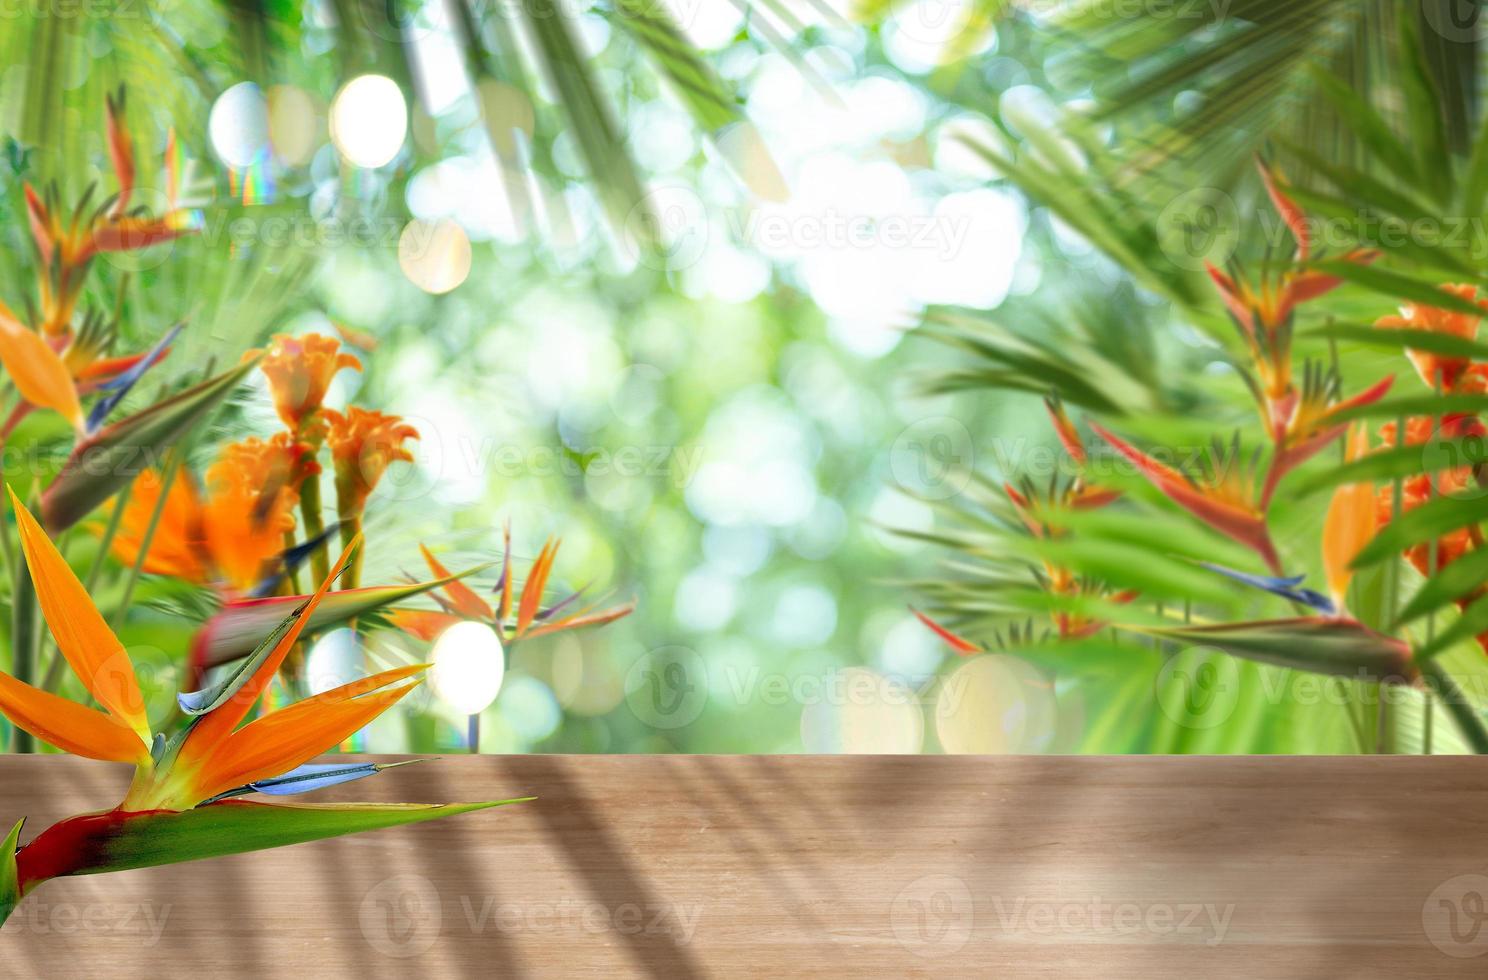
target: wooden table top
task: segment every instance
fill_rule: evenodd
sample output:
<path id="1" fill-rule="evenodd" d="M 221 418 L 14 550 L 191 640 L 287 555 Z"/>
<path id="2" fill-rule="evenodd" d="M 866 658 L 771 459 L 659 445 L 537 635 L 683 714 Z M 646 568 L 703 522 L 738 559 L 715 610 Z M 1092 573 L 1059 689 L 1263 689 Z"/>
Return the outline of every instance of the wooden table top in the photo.
<path id="1" fill-rule="evenodd" d="M 442 976 L 937 976 L 1062 977 L 1485 976 L 1488 968 L 1488 767 L 1474 758 L 488 756 L 447 758 L 318 795 L 326 799 L 453 801 L 538 795 L 537 802 L 427 824 L 199 863 L 50 882 L 29 897 L 0 934 L 0 975 L 155 978 L 182 974 L 321 977 Z M 29 816 L 27 838 L 71 812 L 106 808 L 121 796 L 128 774 L 118 767 L 58 756 L 0 758 L 0 821 Z"/>

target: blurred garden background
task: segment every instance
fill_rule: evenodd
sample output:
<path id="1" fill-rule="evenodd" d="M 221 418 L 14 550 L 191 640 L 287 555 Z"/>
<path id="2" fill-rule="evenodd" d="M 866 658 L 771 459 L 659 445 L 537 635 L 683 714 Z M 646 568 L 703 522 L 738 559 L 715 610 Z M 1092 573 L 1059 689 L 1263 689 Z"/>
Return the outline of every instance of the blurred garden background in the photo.
<path id="1" fill-rule="evenodd" d="M 1249 394 L 1224 354 L 1230 329 L 1203 276 L 1204 257 L 1254 245 L 1266 198 L 1249 156 L 1288 133 L 1327 143 L 1326 164 L 1364 156 L 1320 71 L 1389 80 L 1408 54 L 1466 93 L 1451 152 L 1465 158 L 1474 146 L 1476 33 L 1400 3 L 1013 4 L 982 0 L 703 0 L 326 2 L 41 0 L 9 14 L 0 41 L 0 191 L 7 206 L 0 297 L 23 309 L 38 259 L 28 242 L 23 185 L 58 186 L 68 202 L 110 173 L 103 126 L 105 97 L 125 85 L 144 202 L 175 193 L 196 234 L 101 261 L 90 297 L 121 314 L 123 346 L 141 349 L 180 319 L 187 328 L 143 386 L 153 396 L 286 332 L 338 335 L 365 367 L 339 373 L 327 405 L 357 403 L 401 415 L 419 431 L 412 464 L 394 464 L 368 509 L 366 583 L 423 575 L 422 543 L 451 568 L 500 559 L 508 521 L 517 559 L 531 562 L 550 535 L 563 538 L 550 590 L 638 604 L 625 620 L 521 643 L 479 728 L 482 752 L 1350 751 L 1373 748 L 1381 718 L 1354 696 L 1308 702 L 1285 668 L 1224 659 L 1226 717 L 1211 725 L 1164 700 L 1178 649 L 1111 636 L 1064 654 L 1025 641 L 1048 609 L 992 600 L 1001 545 L 948 531 L 1002 481 L 1059 472 L 1058 441 L 1040 399 L 1051 390 L 1152 437 L 1195 443 L 1212 420 L 1244 417 Z M 210 599 L 176 581 L 104 576 L 99 605 L 132 598 L 118 628 L 169 713 L 183 647 L 210 612 Z M 380 752 L 461 750 L 468 728 L 457 708 L 423 691 L 377 722 L 354 747 Z M 308 655 L 311 686 L 354 677 L 390 647 L 416 660 L 419 640 L 378 629 L 322 633 Z M 1105 556 L 1170 610 L 1189 598 L 1238 611 L 1262 601 L 1222 578 L 1179 589 L 1137 551 Z M 66 455 L 65 424 L 30 418 L 6 445 L 6 479 L 20 490 Z M 1150 507 L 1138 521 L 1151 541 L 1225 561 L 1231 543 L 1198 541 L 1180 513 Z M 232 437 L 272 431 L 273 413 L 259 374 L 215 425 Z M 992 655 L 959 659 L 910 607 L 980 633 Z M 1339 316 L 1363 323 L 1397 305 L 1363 282 L 1346 288 Z M 1317 524 L 1329 499 L 1282 496 L 1283 525 Z M 1345 342 L 1346 363 L 1375 369 L 1401 356 Z M 86 568 L 98 536 L 78 529 L 63 550 Z M 1407 742 L 1431 744 L 1430 709 L 1415 703 Z M 1461 745 L 1439 727 L 1437 751 Z M 1482 655 L 1456 650 L 1465 671 Z"/>

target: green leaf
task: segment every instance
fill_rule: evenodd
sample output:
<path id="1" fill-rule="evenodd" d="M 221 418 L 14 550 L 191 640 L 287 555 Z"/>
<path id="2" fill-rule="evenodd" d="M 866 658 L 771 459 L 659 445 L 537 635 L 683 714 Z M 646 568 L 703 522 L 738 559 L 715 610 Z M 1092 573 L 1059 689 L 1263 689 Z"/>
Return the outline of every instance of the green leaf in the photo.
<path id="1" fill-rule="evenodd" d="M 1447 394 L 1426 394 L 1401 397 L 1334 411 L 1329 416 L 1330 423 L 1339 423 L 1359 419 L 1380 419 L 1397 420 L 1402 416 L 1417 416 L 1426 415 L 1439 417 L 1451 414 L 1464 414 L 1477 415 L 1488 411 L 1488 396 L 1471 394 L 1451 393 Z"/>
<path id="2" fill-rule="evenodd" d="M 1484 457 L 1482 440 L 1434 440 L 1423 444 L 1395 446 L 1373 452 L 1359 459 L 1336 466 L 1300 483 L 1295 492 L 1298 497 L 1340 485 L 1359 482 L 1391 479 L 1471 465 Z"/>
<path id="3" fill-rule="evenodd" d="M 64 463 L 60 472 L 43 494 L 41 502 L 43 522 L 53 537 L 78 522 L 136 478 L 141 471 L 160 461 L 164 453 L 205 416 L 219 406 L 258 363 L 254 359 L 109 426 L 78 444 Z"/>
<path id="4" fill-rule="evenodd" d="M 1390 328 L 1342 324 L 1330 324 L 1303 332 L 1302 337 L 1343 340 L 1383 349 L 1408 349 L 1471 359 L 1488 360 L 1488 344 L 1445 333 L 1405 328 Z"/>
<path id="5" fill-rule="evenodd" d="M 19 878 L 16 858 L 17 854 L 19 837 L 25 823 L 24 817 L 18 822 L 0 847 L 0 928 L 20 901 Z"/>
<path id="6" fill-rule="evenodd" d="M 1437 285 L 1374 266 L 1335 260 L 1325 260 L 1308 264 L 1312 268 L 1393 298 L 1475 316 L 1483 316 L 1486 311 L 1475 303 L 1442 290 Z"/>
<path id="7" fill-rule="evenodd" d="M 1269 664 L 1314 672 L 1394 683 L 1407 683 L 1417 676 L 1409 647 L 1402 641 L 1376 632 L 1353 620 L 1312 617 L 1294 619 L 1231 623 L 1202 626 L 1145 629 L 1141 632 L 1186 643 L 1217 648 L 1233 655 Z"/>
<path id="8" fill-rule="evenodd" d="M 724 83 L 681 32 L 664 6 L 644 0 L 616 0 L 610 19 L 635 38 L 670 81 L 697 124 L 706 132 L 713 134 L 743 118 L 736 102 Z"/>
<path id="9" fill-rule="evenodd" d="M 1443 496 L 1430 500 L 1398 516 L 1378 532 L 1350 563 L 1352 568 L 1358 569 L 1392 558 L 1412 545 L 1433 540 L 1459 528 L 1474 525 L 1488 517 L 1488 496 L 1466 497 Z"/>
<path id="10" fill-rule="evenodd" d="M 488 802 L 453 804 L 274 804 L 229 800 L 181 812 L 152 811 L 135 813 L 115 811 L 71 817 L 48 828 L 20 852 L 17 861 L 23 896 L 43 881 L 57 877 L 114 872 L 257 851 L 442 818 L 533 799 L 525 798 Z"/>
<path id="11" fill-rule="evenodd" d="M 1470 639 L 1488 630 L 1488 596 L 1474 602 L 1465 609 L 1459 618 L 1437 634 L 1417 650 L 1416 656 L 1418 660 L 1430 660 L 1456 644 Z"/>
<path id="12" fill-rule="evenodd" d="M 1398 176 L 1409 179 L 1416 176 L 1417 164 L 1409 149 L 1393 132 L 1388 124 L 1368 102 L 1335 75 L 1319 66 L 1313 66 L 1312 77 L 1321 94 L 1328 99 L 1364 146 L 1396 172 Z"/>
<path id="13" fill-rule="evenodd" d="M 642 248 L 654 244 L 649 238 L 655 230 L 654 222 L 644 219 L 647 213 L 642 185 L 609 106 L 600 95 L 589 66 L 590 58 L 579 50 L 567 10 L 557 5 L 539 9 L 523 5 L 520 9 L 533 44 L 533 52 L 568 115 L 573 136 L 592 179 L 601 205 L 617 235 L 640 236 Z"/>
<path id="14" fill-rule="evenodd" d="M 1397 626 L 1413 621 L 1471 593 L 1488 580 L 1488 550 L 1470 550 L 1445 566 L 1421 586 L 1404 609 L 1400 612 L 1396 622 Z"/>

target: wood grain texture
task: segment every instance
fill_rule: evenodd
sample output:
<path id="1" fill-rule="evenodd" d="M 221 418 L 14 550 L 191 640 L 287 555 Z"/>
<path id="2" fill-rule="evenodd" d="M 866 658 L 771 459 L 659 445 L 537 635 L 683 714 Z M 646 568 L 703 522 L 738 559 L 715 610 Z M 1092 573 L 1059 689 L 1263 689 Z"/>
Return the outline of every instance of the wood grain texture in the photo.
<path id="1" fill-rule="evenodd" d="M 141 978 L 203 973 L 304 977 L 483 976 L 898 976 L 1105 977 L 1484 976 L 1488 954 L 1488 831 L 1488 771 L 1469 758 L 627 757 L 451 757 L 320 795 L 324 798 L 435 801 L 539 795 L 539 801 L 435 823 L 207 862 L 48 883 L 27 899 L 0 935 L 0 975 Z M 118 768 L 69 758 L 11 757 L 0 760 L 0 819 L 29 816 L 28 838 L 54 819 L 118 800 L 127 780 Z"/>

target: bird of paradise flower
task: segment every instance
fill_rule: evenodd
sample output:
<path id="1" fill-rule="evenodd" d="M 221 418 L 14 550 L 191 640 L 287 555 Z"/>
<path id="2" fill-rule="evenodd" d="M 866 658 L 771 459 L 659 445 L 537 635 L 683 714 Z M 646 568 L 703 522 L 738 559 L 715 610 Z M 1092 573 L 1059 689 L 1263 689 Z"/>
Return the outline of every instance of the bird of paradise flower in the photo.
<path id="1" fill-rule="evenodd" d="M 66 661 L 102 709 L 94 710 L 0 673 L 0 712 L 21 728 L 61 750 L 86 758 L 132 764 L 136 772 L 125 798 L 114 809 L 70 817 L 50 827 L 22 847 L 22 819 L 0 846 L 0 925 L 26 896 L 51 878 L 140 868 L 277 847 L 444 817 L 523 800 L 449 804 L 273 804 L 241 799 L 252 794 L 279 796 L 309 791 L 374 775 L 389 766 L 374 764 L 313 765 L 309 762 L 373 720 L 419 685 L 424 665 L 402 666 L 325 692 L 240 726 L 263 694 L 337 576 L 344 571 L 361 541 L 353 538 L 314 594 L 272 631 L 255 652 L 218 684 L 179 699 L 187 723 L 172 734 L 153 733 L 145 712 L 143 696 L 129 656 L 43 528 L 11 492 L 22 549 L 41 610 Z"/>

